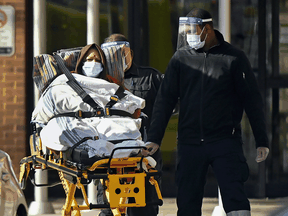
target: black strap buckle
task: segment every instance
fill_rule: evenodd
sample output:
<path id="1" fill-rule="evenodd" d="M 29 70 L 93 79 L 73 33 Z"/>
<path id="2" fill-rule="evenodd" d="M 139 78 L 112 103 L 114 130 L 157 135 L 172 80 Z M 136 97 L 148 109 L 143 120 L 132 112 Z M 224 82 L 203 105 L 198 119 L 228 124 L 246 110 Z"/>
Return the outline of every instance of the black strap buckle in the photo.
<path id="1" fill-rule="evenodd" d="M 93 112 L 92 117 L 100 117 L 104 116 L 104 113 L 102 109 L 95 109 L 97 110 Z"/>

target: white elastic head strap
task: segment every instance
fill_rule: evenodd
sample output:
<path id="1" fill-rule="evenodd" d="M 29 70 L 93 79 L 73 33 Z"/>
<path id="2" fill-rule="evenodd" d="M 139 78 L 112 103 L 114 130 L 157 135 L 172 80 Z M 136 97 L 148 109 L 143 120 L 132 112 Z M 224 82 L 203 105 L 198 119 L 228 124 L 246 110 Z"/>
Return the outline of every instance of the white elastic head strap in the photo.
<path id="1" fill-rule="evenodd" d="M 204 22 L 208 22 L 212 21 L 212 18 L 208 18 L 210 19 L 202 19 L 202 24 Z"/>

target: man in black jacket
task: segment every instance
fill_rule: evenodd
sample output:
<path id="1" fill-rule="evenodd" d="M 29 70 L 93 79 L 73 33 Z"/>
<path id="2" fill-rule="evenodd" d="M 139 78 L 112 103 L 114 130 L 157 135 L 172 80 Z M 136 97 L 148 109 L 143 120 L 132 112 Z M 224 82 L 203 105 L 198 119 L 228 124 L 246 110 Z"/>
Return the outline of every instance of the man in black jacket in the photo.
<path id="1" fill-rule="evenodd" d="M 152 116 L 152 111 L 157 92 L 159 88 L 162 81 L 162 74 L 157 70 L 151 67 L 145 67 L 136 65 L 133 61 L 133 52 L 126 37 L 121 34 L 112 34 L 107 38 L 101 46 L 104 50 L 106 45 L 110 46 L 112 42 L 116 45 L 124 46 L 123 50 L 124 50 L 123 66 L 124 68 L 124 80 L 125 87 L 135 95 L 144 99 L 145 99 L 145 108 L 141 111 L 149 117 L 145 120 L 144 127 L 142 122 L 141 132 L 143 141 L 147 142 L 147 133 L 149 130 L 150 120 Z M 157 205 L 148 205 L 145 207 L 136 207 L 128 208 L 127 211 L 128 216 L 157 216 L 159 209 Z M 149 183 L 147 180 L 145 185 L 146 189 L 146 202 L 158 200 L 158 197 L 155 190 L 154 186 Z M 155 168 L 158 170 L 162 170 L 162 159 L 160 149 L 158 149 L 154 155 L 151 156 L 156 160 L 157 164 Z M 98 192 L 97 196 L 98 202 L 102 203 L 102 197 L 103 189 L 101 183 L 98 186 Z M 111 211 L 103 210 L 98 216 L 107 215 L 105 216 L 111 215 Z M 161 177 L 154 177 L 158 182 L 159 186 L 161 186 Z M 121 81 L 121 75 L 119 74 L 116 76 Z"/>
<path id="2" fill-rule="evenodd" d="M 219 184 L 224 209 L 228 216 L 250 216 L 250 204 L 244 191 L 244 184 L 250 173 L 242 149 L 241 126 L 240 124 L 244 109 L 249 119 L 256 142 L 257 154 L 256 161 L 260 162 L 266 159 L 269 151 L 262 100 L 255 77 L 251 69 L 249 61 L 243 52 L 224 41 L 222 34 L 213 28 L 212 18 L 209 12 L 201 9 L 194 9 L 185 17 L 180 17 L 179 22 L 178 48 L 169 63 L 155 102 L 148 138 L 147 146 L 151 151 L 142 151 L 143 154 L 152 154 L 159 149 L 168 121 L 175 105 L 180 97 L 180 105 L 178 131 L 177 161 L 176 182 L 178 189 L 177 201 L 178 209 L 177 216 L 196 216 L 201 215 L 201 209 L 207 170 L 211 164 Z"/>

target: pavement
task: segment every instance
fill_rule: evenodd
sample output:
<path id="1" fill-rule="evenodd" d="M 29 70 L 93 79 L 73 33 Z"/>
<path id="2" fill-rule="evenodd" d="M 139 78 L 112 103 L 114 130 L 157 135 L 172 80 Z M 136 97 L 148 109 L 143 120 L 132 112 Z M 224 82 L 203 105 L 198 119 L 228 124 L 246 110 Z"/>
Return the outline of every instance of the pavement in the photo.
<path id="1" fill-rule="evenodd" d="M 249 199 L 251 204 L 251 216 L 288 216 L 288 196 L 283 198 Z M 160 208 L 158 216 L 176 216 L 177 212 L 176 199 L 174 198 L 164 198 L 164 204 Z M 203 202 L 202 211 L 202 216 L 221 216 L 224 214 L 216 214 L 212 212 L 219 203 L 217 198 L 204 198 Z M 39 214 L 36 216 L 61 216 L 61 209 L 65 202 L 65 198 L 56 198 L 58 199 L 49 200 L 54 208 L 55 214 Z M 100 210 L 92 210 L 90 211 L 81 211 L 82 216 L 97 216 Z M 79 204 L 83 203 L 83 199 L 77 198 L 76 199 Z"/>

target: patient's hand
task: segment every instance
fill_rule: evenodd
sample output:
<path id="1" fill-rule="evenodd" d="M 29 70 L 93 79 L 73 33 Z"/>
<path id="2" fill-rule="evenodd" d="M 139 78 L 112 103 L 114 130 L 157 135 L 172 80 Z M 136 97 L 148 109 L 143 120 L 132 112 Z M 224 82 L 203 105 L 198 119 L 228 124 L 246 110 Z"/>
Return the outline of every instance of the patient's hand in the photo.
<path id="1" fill-rule="evenodd" d="M 146 156 L 151 155 L 152 155 L 159 149 L 159 145 L 155 143 L 151 142 L 147 142 L 145 145 L 147 149 L 148 150 L 142 149 L 142 155 Z"/>
<path id="2" fill-rule="evenodd" d="M 141 113 L 141 109 L 137 108 L 139 109 L 136 109 L 132 116 L 132 118 L 136 119 L 140 117 Z"/>

